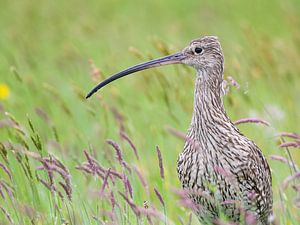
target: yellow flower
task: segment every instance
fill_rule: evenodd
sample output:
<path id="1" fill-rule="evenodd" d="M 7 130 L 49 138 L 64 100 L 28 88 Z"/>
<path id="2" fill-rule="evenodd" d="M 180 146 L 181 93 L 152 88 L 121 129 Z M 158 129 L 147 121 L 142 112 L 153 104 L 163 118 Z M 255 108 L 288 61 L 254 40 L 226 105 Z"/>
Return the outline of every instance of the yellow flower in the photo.
<path id="1" fill-rule="evenodd" d="M 8 98 L 9 94 L 10 90 L 9 92 L 9 88 L 6 84 L 0 83 L 0 100 L 4 100 Z"/>

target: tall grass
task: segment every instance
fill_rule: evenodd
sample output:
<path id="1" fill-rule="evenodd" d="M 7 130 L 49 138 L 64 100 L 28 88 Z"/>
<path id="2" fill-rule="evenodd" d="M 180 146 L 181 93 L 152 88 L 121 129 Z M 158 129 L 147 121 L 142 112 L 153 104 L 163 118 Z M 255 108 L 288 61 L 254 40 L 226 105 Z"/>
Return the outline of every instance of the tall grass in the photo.
<path id="1" fill-rule="evenodd" d="M 299 1 L 272 1 L 171 1 L 127 2 L 106 0 L 85 2 L 34 2 L 27 0 L 17 2 L 4 0 L 0 9 L 0 25 L 2 32 L 0 40 L 0 135 L 0 223 L 5 224 L 198 224 L 197 219 L 191 212 L 194 206 L 182 191 L 176 173 L 176 161 L 184 142 L 184 134 L 189 124 L 193 106 L 194 71 L 184 66 L 174 66 L 146 71 L 115 83 L 106 88 L 88 101 L 83 97 L 94 84 L 115 72 L 138 62 L 178 51 L 192 39 L 207 34 L 218 35 L 224 49 L 226 64 L 227 93 L 224 99 L 229 116 L 245 134 L 256 142 L 269 160 L 273 177 L 274 207 L 275 217 L 278 224 L 300 224 L 299 149 L 300 97 L 299 88 L 300 59 Z"/>

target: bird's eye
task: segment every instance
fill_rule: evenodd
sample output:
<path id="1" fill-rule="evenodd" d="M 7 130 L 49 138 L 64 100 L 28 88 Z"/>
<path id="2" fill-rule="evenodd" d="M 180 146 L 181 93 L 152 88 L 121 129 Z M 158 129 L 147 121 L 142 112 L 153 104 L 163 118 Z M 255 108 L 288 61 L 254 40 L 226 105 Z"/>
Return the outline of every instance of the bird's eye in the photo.
<path id="1" fill-rule="evenodd" d="M 200 47 L 196 47 L 194 51 L 196 51 L 194 52 L 198 54 L 202 53 L 203 49 Z"/>

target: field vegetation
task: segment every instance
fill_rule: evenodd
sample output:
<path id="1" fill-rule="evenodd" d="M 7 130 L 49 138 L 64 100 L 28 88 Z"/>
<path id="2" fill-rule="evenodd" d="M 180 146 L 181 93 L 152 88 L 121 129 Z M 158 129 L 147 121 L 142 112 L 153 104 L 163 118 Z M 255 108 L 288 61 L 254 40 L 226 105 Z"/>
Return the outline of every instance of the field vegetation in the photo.
<path id="1" fill-rule="evenodd" d="M 262 149 L 269 162 L 273 176 L 274 210 L 277 224 L 300 224 L 300 186 L 298 181 L 300 161 L 300 0 L 246 1 L 172 0 L 134 1 L 111 0 L 87 1 L 33 1 L 29 0 L 17 1 L 1 0 L 0 12 L 0 224 L 200 224 L 191 212 L 192 205 L 181 190 L 176 171 L 176 160 L 183 147 L 182 133 L 186 132 L 192 115 L 195 72 L 190 68 L 180 65 L 166 67 L 145 71 L 109 85 L 87 101 L 84 96 L 98 82 L 112 74 L 137 63 L 179 51 L 193 39 L 206 35 L 219 36 L 225 55 L 225 76 L 228 92 L 224 99 L 227 112 L 233 121 L 242 120 L 238 127 Z"/>

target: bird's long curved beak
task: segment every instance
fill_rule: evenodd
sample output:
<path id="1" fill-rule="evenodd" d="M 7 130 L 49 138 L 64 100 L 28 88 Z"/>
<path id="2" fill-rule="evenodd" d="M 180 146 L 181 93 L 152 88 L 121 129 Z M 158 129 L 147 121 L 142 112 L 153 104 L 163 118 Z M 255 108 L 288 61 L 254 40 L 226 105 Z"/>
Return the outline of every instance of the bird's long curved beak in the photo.
<path id="1" fill-rule="evenodd" d="M 104 80 L 97 85 L 87 94 L 86 98 L 88 98 L 91 96 L 100 89 L 113 81 L 130 74 L 143 70 L 147 69 L 164 65 L 174 64 L 178 64 L 183 63 L 182 60 L 183 60 L 187 57 L 182 53 L 181 52 L 174 54 L 156 59 L 143 63 L 134 66 L 115 74 L 108 78 Z"/>

